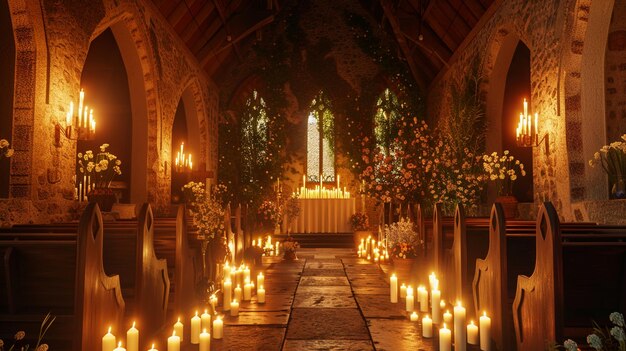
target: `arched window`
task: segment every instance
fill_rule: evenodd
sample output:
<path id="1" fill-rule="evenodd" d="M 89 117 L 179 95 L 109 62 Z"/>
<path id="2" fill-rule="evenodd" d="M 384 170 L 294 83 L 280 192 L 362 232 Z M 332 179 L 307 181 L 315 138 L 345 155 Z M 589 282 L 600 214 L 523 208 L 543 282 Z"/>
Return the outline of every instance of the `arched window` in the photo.
<path id="1" fill-rule="evenodd" d="M 397 96 L 387 88 L 380 96 L 377 101 L 377 107 L 374 120 L 375 124 L 374 131 L 377 146 L 381 148 L 386 155 L 393 151 L 392 145 L 398 132 L 397 120 L 401 117 L 400 113 L 402 106 L 399 101 Z"/>
<path id="2" fill-rule="evenodd" d="M 253 90 L 252 95 L 247 99 L 243 108 L 241 122 L 241 134 L 242 138 L 241 143 L 241 153 L 243 169 L 242 170 L 242 177 L 244 181 L 252 182 L 255 177 L 255 170 L 259 170 L 267 160 L 268 124 L 268 120 L 266 103 L 256 90 Z"/>
<path id="3" fill-rule="evenodd" d="M 331 105 L 329 100 L 321 90 L 311 103 L 307 126 L 307 177 L 308 181 L 319 182 L 321 174 L 322 181 L 331 182 L 335 181 L 334 133 L 334 117 L 331 110 Z"/>

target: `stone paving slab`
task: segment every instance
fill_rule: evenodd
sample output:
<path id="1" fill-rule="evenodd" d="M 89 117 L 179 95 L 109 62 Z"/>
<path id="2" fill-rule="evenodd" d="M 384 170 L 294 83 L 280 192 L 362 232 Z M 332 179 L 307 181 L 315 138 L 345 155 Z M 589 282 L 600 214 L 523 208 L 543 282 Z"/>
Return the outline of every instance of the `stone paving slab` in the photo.
<path id="1" fill-rule="evenodd" d="M 354 294 L 359 295 L 380 295 L 389 294 L 390 290 L 389 288 L 381 287 L 353 287 Z"/>
<path id="2" fill-rule="evenodd" d="M 283 339 L 287 328 L 268 327 L 262 326 L 227 326 L 224 330 L 224 338 L 220 340 L 211 339 L 211 350 L 216 351 L 250 351 L 254 350 L 263 351 L 280 351 L 282 347 Z M 198 350 L 198 345 L 189 345 L 189 348 L 183 348 L 184 351 L 190 350 Z"/>
<path id="3" fill-rule="evenodd" d="M 355 297 L 365 318 L 378 318 L 401 319 L 406 319 L 407 315 L 404 308 L 406 304 L 400 303 L 391 303 L 390 300 L 389 294 L 384 295 L 356 295 Z"/>
<path id="4" fill-rule="evenodd" d="M 289 311 L 272 311 L 268 312 L 256 311 L 250 312 L 240 311 L 238 317 L 230 317 L 230 315 L 226 315 L 224 319 L 224 324 L 233 326 L 238 325 L 260 325 L 287 326 L 289 319 Z"/>
<path id="5" fill-rule="evenodd" d="M 355 288 L 368 287 L 374 287 L 378 288 L 383 287 L 388 287 L 389 285 L 386 280 L 377 278 L 352 278 L 351 276 L 350 281 L 351 285 Z"/>
<path id="6" fill-rule="evenodd" d="M 344 276 L 345 277 L 325 277 L 305 276 L 300 279 L 300 285 L 303 286 L 311 285 L 314 286 L 326 286 L 349 285 L 348 279 Z"/>
<path id="7" fill-rule="evenodd" d="M 341 286 L 314 286 L 308 285 L 310 286 L 299 285 L 296 294 L 309 293 L 315 293 L 320 295 L 341 294 L 347 294 L 349 295 L 353 293 L 349 285 Z"/>
<path id="8" fill-rule="evenodd" d="M 351 293 L 349 294 L 328 294 L 306 293 L 297 293 L 293 305 L 294 308 L 351 308 L 356 309 L 357 307 L 356 303 Z"/>
<path id="9" fill-rule="evenodd" d="M 302 274 L 302 276 L 339 276 L 344 277 L 345 273 L 343 269 L 319 269 L 305 268 L 305 269 Z"/>
<path id="10" fill-rule="evenodd" d="M 293 294 L 293 293 L 296 289 L 298 285 L 297 282 L 289 283 L 277 284 L 266 282 L 265 286 L 264 286 L 267 295 L 282 294 Z"/>
<path id="11" fill-rule="evenodd" d="M 421 338 L 421 333 L 420 324 L 406 320 L 374 319 L 368 319 L 367 322 L 376 350 L 383 351 L 412 350 L 433 350 L 433 339 L 426 339 Z"/>
<path id="12" fill-rule="evenodd" d="M 374 348 L 371 341 L 367 340 L 291 340 L 287 339 L 283 348 L 283 351 L 325 351 L 329 350 L 338 351 L 363 351 L 374 350 Z"/>
<path id="13" fill-rule="evenodd" d="M 333 260 L 332 262 L 328 262 L 316 260 L 307 260 L 307 264 L 305 265 L 305 269 L 339 269 L 343 270 L 343 265 L 340 260 Z"/>
<path id="14" fill-rule="evenodd" d="M 294 308 L 292 311 L 291 319 L 287 333 L 287 339 L 328 339 L 371 340 L 365 323 L 358 309 L 307 308 Z"/>
<path id="15" fill-rule="evenodd" d="M 266 303 L 260 305 L 257 301 L 257 297 L 253 296 L 251 303 L 246 303 L 240 306 L 240 311 L 289 311 L 293 302 L 293 298 L 294 298 L 292 294 L 279 294 L 267 295 L 266 293 Z"/>

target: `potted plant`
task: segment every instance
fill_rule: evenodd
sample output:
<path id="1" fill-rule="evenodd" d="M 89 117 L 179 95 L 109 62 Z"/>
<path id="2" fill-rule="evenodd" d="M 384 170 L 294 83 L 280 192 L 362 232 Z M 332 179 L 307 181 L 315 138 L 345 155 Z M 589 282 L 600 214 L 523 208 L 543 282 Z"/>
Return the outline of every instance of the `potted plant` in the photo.
<path id="1" fill-rule="evenodd" d="M 300 247 L 300 245 L 292 236 L 288 236 L 287 239 L 284 240 L 282 244 L 283 248 L 283 258 L 286 260 L 297 260 L 297 251 Z"/>
<path id="2" fill-rule="evenodd" d="M 369 219 L 366 213 L 361 212 L 357 212 L 350 216 L 350 221 L 351 227 L 354 233 L 353 236 L 356 248 L 360 244 L 362 239 L 365 239 L 373 234 L 369 230 Z"/>
<path id="3" fill-rule="evenodd" d="M 626 133 L 621 138 L 622 140 L 611 143 L 602 147 L 599 152 L 596 152 L 593 159 L 589 161 L 590 166 L 594 167 L 599 163 L 607 174 L 611 185 L 611 198 L 616 199 L 626 199 Z"/>
<path id="4" fill-rule="evenodd" d="M 414 224 L 407 218 L 401 218 L 399 222 L 394 223 L 390 225 L 386 225 L 384 231 L 385 238 L 390 256 L 393 262 L 394 268 L 397 274 L 405 279 L 410 277 L 417 267 L 418 260 L 422 257 L 424 242 L 420 240 L 417 233 L 414 229 Z"/>
<path id="5" fill-rule="evenodd" d="M 90 202 L 96 202 L 102 211 L 109 212 L 116 201 L 115 195 L 110 187 L 113 178 L 117 175 L 121 175 L 121 162 L 116 156 L 105 150 L 110 146 L 106 143 L 100 146 L 100 152 L 94 156 L 93 151 L 88 150 L 83 153 L 78 153 L 77 167 L 78 183 L 82 180 L 82 184 L 85 184 L 84 188 Z"/>
<path id="6" fill-rule="evenodd" d="M 483 162 L 483 167 L 489 180 L 496 182 L 498 194 L 496 201 L 501 203 L 503 207 L 505 218 L 515 218 L 518 213 L 518 201 L 513 194 L 513 186 L 518 175 L 525 176 L 524 165 L 510 154 L 508 150 L 504 150 L 502 157 L 496 151 L 489 155 L 487 154 L 482 156 Z"/>

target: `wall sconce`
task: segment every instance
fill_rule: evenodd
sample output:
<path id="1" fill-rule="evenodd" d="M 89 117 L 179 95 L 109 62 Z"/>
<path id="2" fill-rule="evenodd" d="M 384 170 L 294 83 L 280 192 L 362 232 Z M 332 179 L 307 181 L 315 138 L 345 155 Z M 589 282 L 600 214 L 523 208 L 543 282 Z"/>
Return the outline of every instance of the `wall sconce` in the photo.
<path id="1" fill-rule="evenodd" d="M 175 171 L 179 173 L 184 173 L 191 172 L 193 168 L 192 157 L 191 153 L 185 154 L 184 151 L 184 142 L 180 144 L 180 149 L 177 154 L 174 165 L 175 165 Z"/>
<path id="2" fill-rule="evenodd" d="M 61 135 L 63 135 L 69 140 L 93 140 L 95 136 L 96 121 L 93 116 L 93 110 L 84 104 L 85 93 L 81 88 L 78 109 L 76 115 L 74 112 L 74 105 L 72 100 L 69 105 L 69 110 L 66 116 L 64 128 L 59 121 L 55 126 L 55 145 L 60 148 L 61 144 Z"/>
<path id="3" fill-rule="evenodd" d="M 545 139 L 546 143 L 546 154 L 549 154 L 548 144 L 548 134 L 546 134 L 540 141 L 538 131 L 538 124 L 539 120 L 538 113 L 535 113 L 534 118 L 534 126 L 533 123 L 533 117 L 528 114 L 528 104 L 526 99 L 524 99 L 523 106 L 523 113 L 520 113 L 520 118 L 516 132 L 516 142 L 518 147 L 538 147 Z"/>

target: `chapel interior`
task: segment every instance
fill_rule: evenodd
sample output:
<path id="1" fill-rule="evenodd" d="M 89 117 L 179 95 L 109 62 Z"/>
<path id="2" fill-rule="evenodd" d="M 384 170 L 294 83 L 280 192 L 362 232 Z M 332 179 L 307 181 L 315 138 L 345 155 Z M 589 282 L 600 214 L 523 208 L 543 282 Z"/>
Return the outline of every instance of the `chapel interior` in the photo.
<path id="1" fill-rule="evenodd" d="M 626 0 L 0 0 L 0 351 L 393 350 L 461 351 L 626 350 Z"/>

